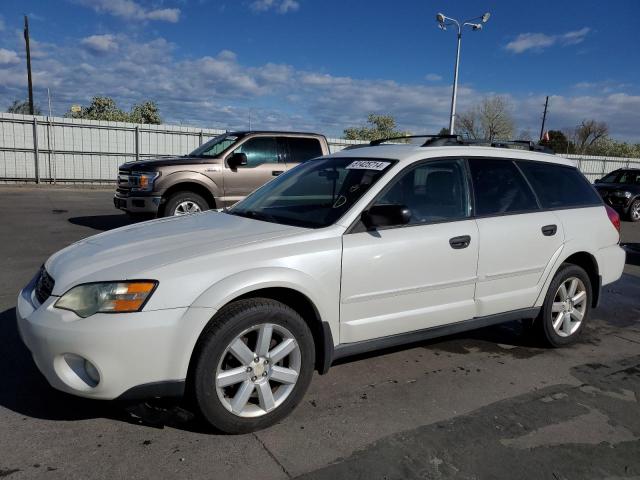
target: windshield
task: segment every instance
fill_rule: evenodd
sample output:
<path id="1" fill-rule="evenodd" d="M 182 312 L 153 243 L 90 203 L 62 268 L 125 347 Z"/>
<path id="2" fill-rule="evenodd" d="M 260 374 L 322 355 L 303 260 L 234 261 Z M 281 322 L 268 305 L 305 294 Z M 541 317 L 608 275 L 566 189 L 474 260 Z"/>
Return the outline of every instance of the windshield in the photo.
<path id="1" fill-rule="evenodd" d="M 267 184 L 231 208 L 226 213 L 277 223 L 313 228 L 321 228 L 331 225 L 353 206 L 379 179 L 395 161 L 383 159 L 329 158 L 309 161 L 290 170 Z"/>
<path id="2" fill-rule="evenodd" d="M 612 183 L 627 184 L 631 185 L 636 184 L 640 185 L 640 171 L 615 171 L 603 177 L 601 181 L 607 183 Z"/>
<path id="3" fill-rule="evenodd" d="M 225 133 L 216 137 L 205 143 L 189 154 L 189 156 L 196 157 L 217 157 L 225 150 L 241 138 L 235 135 L 230 135 Z"/>

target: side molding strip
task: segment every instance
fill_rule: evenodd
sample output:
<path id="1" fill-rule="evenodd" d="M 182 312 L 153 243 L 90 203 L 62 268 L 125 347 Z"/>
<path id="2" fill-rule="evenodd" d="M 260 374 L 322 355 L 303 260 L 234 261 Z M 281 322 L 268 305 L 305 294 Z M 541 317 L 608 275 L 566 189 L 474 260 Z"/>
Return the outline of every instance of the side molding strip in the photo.
<path id="1" fill-rule="evenodd" d="M 534 318 L 541 312 L 539 307 L 516 310 L 504 313 L 475 318 L 468 320 L 411 332 L 363 341 L 338 345 L 333 350 L 333 357 L 331 363 L 338 359 L 355 355 L 405 344 L 417 342 L 458 333 L 525 318 Z"/>

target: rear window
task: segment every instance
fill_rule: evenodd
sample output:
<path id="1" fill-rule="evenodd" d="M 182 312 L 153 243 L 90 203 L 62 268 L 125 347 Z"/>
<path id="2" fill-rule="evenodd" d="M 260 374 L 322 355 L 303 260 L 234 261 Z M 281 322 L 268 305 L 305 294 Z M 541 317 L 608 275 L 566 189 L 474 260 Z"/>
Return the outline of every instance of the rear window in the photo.
<path id="1" fill-rule="evenodd" d="M 526 212 L 538 210 L 538 205 L 534 195 L 524 178 L 512 160 L 490 159 L 470 159 L 469 163 L 473 184 L 475 200 L 475 214 L 479 216 Z"/>
<path id="2" fill-rule="evenodd" d="M 303 138 L 289 137 L 288 141 L 293 162 L 303 162 L 310 159 L 324 155 L 319 140 L 314 138 Z"/>
<path id="3" fill-rule="evenodd" d="M 543 208 L 557 208 L 596 205 L 602 204 L 600 198 L 595 190 L 578 170 L 572 167 L 545 163 L 519 161 L 518 164 L 533 187 L 541 203 Z"/>

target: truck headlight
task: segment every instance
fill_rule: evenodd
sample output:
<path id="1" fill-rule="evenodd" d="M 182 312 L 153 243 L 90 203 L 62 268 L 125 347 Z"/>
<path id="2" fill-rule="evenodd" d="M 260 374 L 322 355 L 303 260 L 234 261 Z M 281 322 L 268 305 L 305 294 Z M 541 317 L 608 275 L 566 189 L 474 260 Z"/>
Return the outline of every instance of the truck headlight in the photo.
<path id="1" fill-rule="evenodd" d="M 127 313 L 140 311 L 144 306 L 157 286 L 159 282 L 148 280 L 138 281 L 105 282 L 81 284 L 70 289 L 56 301 L 54 307 L 72 311 L 82 318 L 88 317 L 96 313 Z"/>
<path id="2" fill-rule="evenodd" d="M 627 198 L 627 199 L 631 197 L 631 192 L 625 191 L 614 191 L 612 194 L 613 196 L 618 197 Z"/>
<path id="3" fill-rule="evenodd" d="M 144 192 L 148 192 L 153 190 L 155 180 L 157 179 L 161 172 L 132 172 L 130 179 L 131 187 L 132 191 Z"/>

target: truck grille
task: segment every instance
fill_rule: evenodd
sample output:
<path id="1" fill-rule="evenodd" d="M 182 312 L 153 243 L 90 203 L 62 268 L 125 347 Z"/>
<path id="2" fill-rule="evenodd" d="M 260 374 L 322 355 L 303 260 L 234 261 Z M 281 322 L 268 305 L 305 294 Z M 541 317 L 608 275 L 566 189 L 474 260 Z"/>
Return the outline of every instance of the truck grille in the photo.
<path id="1" fill-rule="evenodd" d="M 35 290 L 35 294 L 36 298 L 41 305 L 43 303 L 51 296 L 55 283 L 54 279 L 51 277 L 43 266 L 40 270 L 38 278 L 36 282 Z"/>
<path id="2" fill-rule="evenodd" d="M 128 171 L 119 170 L 117 180 L 117 193 L 124 195 L 128 195 L 131 189 L 130 174 Z"/>

